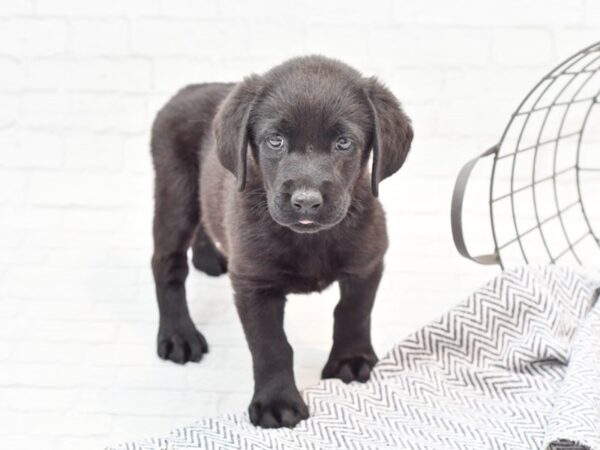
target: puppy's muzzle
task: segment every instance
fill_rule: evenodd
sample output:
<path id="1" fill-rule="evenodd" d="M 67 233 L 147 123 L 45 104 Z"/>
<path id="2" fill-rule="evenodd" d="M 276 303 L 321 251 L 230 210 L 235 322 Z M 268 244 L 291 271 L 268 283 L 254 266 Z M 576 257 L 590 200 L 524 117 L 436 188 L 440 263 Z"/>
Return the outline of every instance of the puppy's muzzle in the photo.
<path id="1" fill-rule="evenodd" d="M 277 190 L 271 192 L 268 205 L 272 218 L 281 225 L 286 226 L 299 233 L 313 233 L 325 229 L 330 228 L 340 222 L 346 214 L 349 201 L 339 191 L 333 183 L 328 180 L 320 182 L 310 181 L 295 179 L 289 179 L 281 184 Z"/>
<path id="2" fill-rule="evenodd" d="M 310 216 L 318 211 L 323 204 L 323 197 L 321 193 L 315 189 L 300 189 L 293 192 L 290 200 L 292 205 L 292 206 L 297 213 Z"/>

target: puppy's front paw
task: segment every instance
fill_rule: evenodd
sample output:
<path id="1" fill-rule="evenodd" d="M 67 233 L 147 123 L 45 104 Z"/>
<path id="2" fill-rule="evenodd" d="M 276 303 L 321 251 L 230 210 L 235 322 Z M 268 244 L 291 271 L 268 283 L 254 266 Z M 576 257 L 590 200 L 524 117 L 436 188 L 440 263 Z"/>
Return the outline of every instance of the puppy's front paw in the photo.
<path id="1" fill-rule="evenodd" d="M 198 362 L 202 359 L 204 353 L 208 353 L 208 346 L 204 337 L 195 327 L 193 323 L 189 320 L 182 323 L 164 324 L 160 324 L 157 342 L 157 352 L 160 358 L 172 361 L 179 364 L 183 364 L 189 361 Z"/>
<path id="2" fill-rule="evenodd" d="M 309 418 L 308 408 L 296 388 L 272 394 L 266 394 L 256 393 L 249 407 L 249 416 L 252 423 L 263 428 L 276 428 L 285 427 L 292 428 L 297 425 L 300 421 Z"/>
<path id="3" fill-rule="evenodd" d="M 345 383 L 349 383 L 353 381 L 365 382 L 369 380 L 371 371 L 377 362 L 377 356 L 374 353 L 361 355 L 340 357 L 335 357 L 331 356 L 323 369 L 322 374 L 322 379 L 337 378 L 341 380 Z"/>

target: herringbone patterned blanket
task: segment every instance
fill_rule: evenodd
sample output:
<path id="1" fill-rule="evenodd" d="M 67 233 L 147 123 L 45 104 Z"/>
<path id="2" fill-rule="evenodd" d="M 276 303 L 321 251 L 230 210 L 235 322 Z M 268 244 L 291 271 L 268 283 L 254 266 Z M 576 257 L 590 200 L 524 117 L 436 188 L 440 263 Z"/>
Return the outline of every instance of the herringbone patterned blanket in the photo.
<path id="1" fill-rule="evenodd" d="M 430 450 L 531 449 L 600 449 L 600 302 L 595 302 L 600 281 L 600 274 L 552 266 L 541 268 L 520 268 L 507 271 L 485 285 L 460 305 L 403 341 L 381 360 L 368 383 L 346 385 L 336 380 L 327 380 L 303 392 L 311 413 L 310 419 L 302 422 L 294 429 L 264 430 L 251 425 L 246 414 L 235 414 L 203 419 L 174 431 L 166 436 L 116 446 L 119 450 L 172 449 L 424 449 Z"/>

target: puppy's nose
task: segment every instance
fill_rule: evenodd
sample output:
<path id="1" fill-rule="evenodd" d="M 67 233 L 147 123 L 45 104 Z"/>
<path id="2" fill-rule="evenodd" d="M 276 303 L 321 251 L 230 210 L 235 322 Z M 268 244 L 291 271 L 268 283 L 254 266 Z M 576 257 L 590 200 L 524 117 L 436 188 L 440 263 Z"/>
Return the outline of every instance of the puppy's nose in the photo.
<path id="1" fill-rule="evenodd" d="M 297 190 L 292 194 L 291 201 L 293 208 L 299 212 L 313 212 L 319 209 L 323 202 L 322 194 L 318 191 L 313 189 L 303 189 L 301 190 Z"/>

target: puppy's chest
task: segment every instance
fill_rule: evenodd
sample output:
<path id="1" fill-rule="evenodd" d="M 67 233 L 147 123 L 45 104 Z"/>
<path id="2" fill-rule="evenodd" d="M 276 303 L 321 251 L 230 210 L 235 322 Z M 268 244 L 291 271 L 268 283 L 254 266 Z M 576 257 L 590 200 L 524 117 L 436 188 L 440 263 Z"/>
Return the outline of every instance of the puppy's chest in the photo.
<path id="1" fill-rule="evenodd" d="M 298 249 L 294 252 L 291 252 L 287 257 L 280 261 L 279 267 L 280 273 L 283 277 L 286 289 L 292 293 L 305 293 L 318 291 L 322 291 L 337 279 L 343 268 L 338 256 L 335 251 L 324 249 L 319 249 L 312 248 L 308 249 Z"/>

